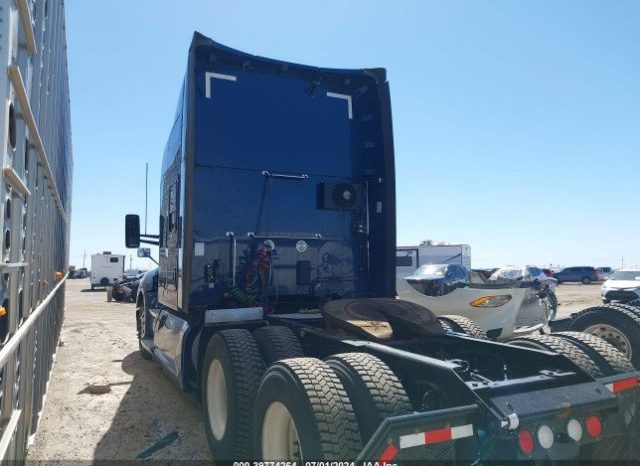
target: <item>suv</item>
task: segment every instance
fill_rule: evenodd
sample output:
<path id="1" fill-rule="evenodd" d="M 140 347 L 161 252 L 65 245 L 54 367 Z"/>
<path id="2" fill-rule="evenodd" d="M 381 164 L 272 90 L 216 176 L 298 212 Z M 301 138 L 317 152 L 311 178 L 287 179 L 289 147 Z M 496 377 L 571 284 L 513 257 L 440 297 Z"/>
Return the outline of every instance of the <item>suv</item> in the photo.
<path id="1" fill-rule="evenodd" d="M 614 271 L 611 267 L 597 267 L 596 270 L 598 274 L 600 280 L 603 281 L 609 280 L 610 276 L 613 275 Z"/>
<path id="2" fill-rule="evenodd" d="M 567 282 L 581 282 L 584 284 L 590 284 L 599 279 L 597 271 L 594 267 L 570 267 L 566 268 L 561 271 L 554 274 L 554 278 L 558 279 L 558 283 Z"/>

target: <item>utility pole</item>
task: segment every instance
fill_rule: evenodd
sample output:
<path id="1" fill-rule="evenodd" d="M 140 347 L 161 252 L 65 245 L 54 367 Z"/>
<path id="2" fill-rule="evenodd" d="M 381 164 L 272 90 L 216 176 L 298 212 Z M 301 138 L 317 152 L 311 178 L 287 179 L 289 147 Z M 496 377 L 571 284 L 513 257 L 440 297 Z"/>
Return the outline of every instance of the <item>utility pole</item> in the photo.
<path id="1" fill-rule="evenodd" d="M 147 161 L 146 165 L 145 176 L 145 227 L 144 232 L 146 236 L 147 233 L 147 220 L 148 200 L 148 174 L 149 164 Z"/>
<path id="2" fill-rule="evenodd" d="M 87 257 L 86 248 L 83 253 L 83 268 L 86 268 L 86 255 Z"/>

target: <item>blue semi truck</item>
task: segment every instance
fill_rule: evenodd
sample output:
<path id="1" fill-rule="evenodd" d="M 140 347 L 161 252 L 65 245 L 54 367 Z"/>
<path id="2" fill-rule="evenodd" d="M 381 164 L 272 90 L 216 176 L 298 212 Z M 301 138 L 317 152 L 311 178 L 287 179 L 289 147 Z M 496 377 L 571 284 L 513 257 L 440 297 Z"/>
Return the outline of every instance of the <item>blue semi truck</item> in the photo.
<path id="1" fill-rule="evenodd" d="M 463 461 L 610 458 L 629 458 L 638 413 L 638 374 L 615 350 L 577 334 L 533 337 L 528 348 L 483 340 L 469 322 L 440 320 L 427 309 L 395 298 L 395 172 L 389 87 L 384 69 L 324 69 L 263 58 L 228 48 L 196 33 L 189 51 L 187 70 L 163 160 L 159 236 L 140 235 L 138 215 L 126 216 L 126 245 L 134 249 L 142 242 L 159 245 L 159 270 L 145 285 L 158 302 L 141 303 L 136 314 L 141 354 L 158 361 L 181 389 L 200 392 L 207 436 L 215 460 L 369 460 L 392 464 L 406 459 Z"/>

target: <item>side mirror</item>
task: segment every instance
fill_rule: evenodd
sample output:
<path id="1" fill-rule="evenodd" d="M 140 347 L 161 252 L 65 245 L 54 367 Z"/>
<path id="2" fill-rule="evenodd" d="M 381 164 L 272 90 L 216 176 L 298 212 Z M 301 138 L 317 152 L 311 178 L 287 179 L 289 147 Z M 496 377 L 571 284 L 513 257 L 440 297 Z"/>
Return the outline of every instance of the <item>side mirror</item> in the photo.
<path id="1" fill-rule="evenodd" d="M 142 258 L 150 258 L 151 256 L 151 248 L 139 247 L 137 251 L 137 257 Z"/>
<path id="2" fill-rule="evenodd" d="M 138 248 L 140 245 L 140 219 L 138 215 L 132 214 L 127 214 L 125 217 L 125 243 L 127 248 Z"/>

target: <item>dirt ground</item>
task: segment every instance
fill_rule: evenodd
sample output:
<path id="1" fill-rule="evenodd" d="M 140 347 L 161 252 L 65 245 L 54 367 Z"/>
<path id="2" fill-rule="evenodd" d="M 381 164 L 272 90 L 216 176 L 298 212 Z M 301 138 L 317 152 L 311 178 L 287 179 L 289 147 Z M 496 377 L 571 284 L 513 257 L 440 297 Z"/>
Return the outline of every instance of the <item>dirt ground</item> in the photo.
<path id="1" fill-rule="evenodd" d="M 138 352 L 134 320 L 134 305 L 106 301 L 106 293 L 102 291 L 91 292 L 88 280 L 67 280 L 65 322 L 40 427 L 28 456 L 28 463 L 57 460 L 64 464 L 69 461 L 124 460 L 133 461 L 147 459 L 157 461 L 188 460 L 205 463 L 211 461 L 196 396 L 182 394 L 163 373 L 159 365 L 141 358 Z M 558 318 L 600 303 L 599 285 L 562 284 L 558 288 L 559 307 Z M 91 394 L 87 388 L 92 383 L 107 392 L 102 394 Z M 150 448 L 155 449 L 153 453 L 143 453 Z"/>
<path id="2" fill-rule="evenodd" d="M 600 292 L 601 287 L 601 283 L 596 283 L 588 285 L 569 283 L 563 283 L 557 287 L 556 294 L 558 298 L 559 304 L 557 315 L 558 318 L 569 317 L 571 313 L 577 312 L 592 306 L 601 305 L 602 303 Z"/>
<path id="3" fill-rule="evenodd" d="M 58 348 L 43 415 L 34 443 L 29 452 L 27 463 L 33 465 L 40 461 L 58 460 L 61 465 L 71 461 L 127 460 L 131 461 L 149 459 L 154 461 L 191 460 L 197 464 L 211 461 L 196 395 L 183 395 L 163 373 L 159 365 L 141 358 L 138 352 L 135 328 L 134 305 L 106 301 L 106 293 L 102 291 L 91 292 L 88 280 L 67 280 L 66 291 L 66 314 L 61 339 L 63 346 Z M 90 394 L 86 388 L 91 384 L 106 386 L 108 391 L 102 394 Z M 158 449 L 150 455 L 142 453 L 153 446 Z"/>

